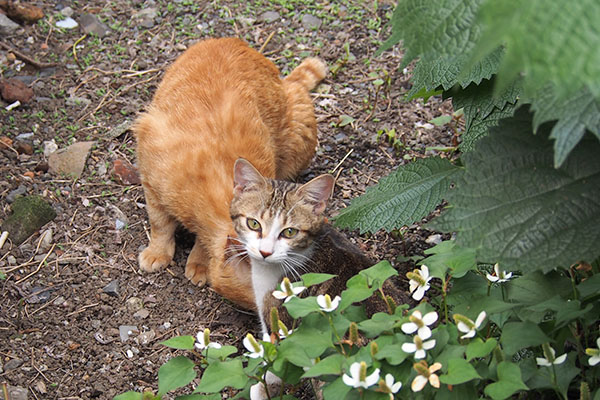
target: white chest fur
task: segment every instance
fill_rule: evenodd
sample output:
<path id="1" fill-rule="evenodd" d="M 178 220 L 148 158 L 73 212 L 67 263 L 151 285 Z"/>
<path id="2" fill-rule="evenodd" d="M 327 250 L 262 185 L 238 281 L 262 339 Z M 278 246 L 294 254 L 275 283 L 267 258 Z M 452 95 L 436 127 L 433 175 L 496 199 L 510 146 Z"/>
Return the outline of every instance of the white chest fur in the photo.
<path id="1" fill-rule="evenodd" d="M 267 321 L 265 321 L 263 316 L 264 298 L 265 295 L 271 295 L 272 291 L 276 289 L 283 276 L 283 271 L 279 265 L 271 263 L 262 262 L 255 259 L 251 259 L 252 271 L 252 283 L 257 305 L 257 309 L 261 325 L 262 335 L 270 333 L 267 326 Z"/>

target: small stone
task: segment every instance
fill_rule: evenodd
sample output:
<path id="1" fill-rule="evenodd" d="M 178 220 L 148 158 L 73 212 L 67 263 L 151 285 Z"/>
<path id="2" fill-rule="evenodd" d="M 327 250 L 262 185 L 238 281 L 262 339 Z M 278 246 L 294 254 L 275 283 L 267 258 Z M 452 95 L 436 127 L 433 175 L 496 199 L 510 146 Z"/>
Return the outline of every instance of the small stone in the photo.
<path id="1" fill-rule="evenodd" d="M 79 24 L 72 18 L 68 17 L 63 20 L 59 21 L 58 20 L 55 24 L 57 27 L 65 29 L 72 29 L 76 28 Z"/>
<path id="2" fill-rule="evenodd" d="M 277 11 L 266 11 L 259 16 L 258 21 L 260 22 L 271 23 L 280 20 L 281 16 L 280 15 Z"/>
<path id="3" fill-rule="evenodd" d="M 29 132 L 27 133 L 23 133 L 16 136 L 16 140 L 23 141 L 30 141 L 33 139 L 34 135 L 34 133 L 33 132 Z"/>
<path id="4" fill-rule="evenodd" d="M 94 142 L 77 142 L 65 148 L 57 151 L 49 155 L 48 159 L 49 167 L 49 171 L 56 174 L 61 174 L 68 175 L 74 178 L 79 178 L 83 172 L 88 154 Z"/>
<path id="5" fill-rule="evenodd" d="M 63 16 L 68 17 L 72 17 L 74 10 L 70 7 L 67 6 L 60 10 L 60 12 Z"/>
<path id="6" fill-rule="evenodd" d="M 142 345 L 147 345 L 153 341 L 156 335 L 156 334 L 153 329 L 140 334 L 136 339 L 139 344 Z"/>
<path id="7" fill-rule="evenodd" d="M 315 30 L 319 29 L 322 23 L 322 21 L 317 17 L 311 14 L 304 14 L 302 17 L 302 24 L 306 30 Z"/>
<path id="8" fill-rule="evenodd" d="M 11 265 L 16 265 L 17 263 L 17 261 L 15 257 L 11 255 L 10 254 L 7 258 L 8 264 Z"/>
<path id="9" fill-rule="evenodd" d="M 34 94 L 33 90 L 20 80 L 15 78 L 9 79 L 0 79 L 0 94 L 4 100 L 10 103 L 18 101 L 22 103 L 27 103 L 33 98 Z"/>
<path id="10" fill-rule="evenodd" d="M 136 297 L 131 297 L 126 301 L 126 305 L 129 310 L 134 312 L 139 310 L 142 309 L 143 305 L 142 301 L 140 298 Z"/>
<path id="11" fill-rule="evenodd" d="M 122 342 L 126 342 L 133 333 L 139 332 L 137 326 L 134 326 L 122 325 L 120 326 L 119 327 L 119 335 Z"/>
<path id="12" fill-rule="evenodd" d="M 43 144 L 44 149 L 43 152 L 45 157 L 47 157 L 51 154 L 58 150 L 58 146 L 53 138 L 52 140 L 48 141 L 44 141 Z"/>
<path id="13" fill-rule="evenodd" d="M 8 398 L 12 400 L 28 400 L 28 390 L 29 389 L 20 387 L 14 386 L 8 386 Z"/>
<path id="14" fill-rule="evenodd" d="M 113 178 L 119 183 L 126 186 L 133 185 L 137 185 L 141 184 L 141 183 L 137 169 L 126 160 L 120 159 L 114 160 L 113 166 L 110 173 Z"/>
<path id="15" fill-rule="evenodd" d="M 44 303 L 48 301 L 50 297 L 52 290 L 51 288 L 47 288 L 38 286 L 34 286 L 31 290 L 29 295 L 25 301 L 30 304 Z"/>
<path id="16" fill-rule="evenodd" d="M 240 16 L 236 18 L 241 24 L 244 27 L 249 27 L 253 25 L 256 21 L 256 19 L 255 18 Z"/>
<path id="17" fill-rule="evenodd" d="M 4 14 L 0 13 L 0 36 L 5 36 L 9 35 L 14 32 L 14 31 L 20 27 L 20 25 L 11 20 L 11 19 Z"/>
<path id="18" fill-rule="evenodd" d="M 66 99 L 66 104 L 71 107 L 88 106 L 91 104 L 91 100 L 88 99 L 84 97 L 74 96 L 70 97 Z"/>
<path id="19" fill-rule="evenodd" d="M 133 15 L 134 20 L 136 20 L 137 24 L 145 28 L 152 28 L 155 23 L 155 19 L 158 13 L 157 9 L 149 7 L 139 11 Z"/>
<path id="20" fill-rule="evenodd" d="M 116 297 L 120 296 L 119 295 L 119 282 L 118 280 L 114 280 L 109 283 L 102 289 L 104 293 L 108 293 L 106 294 Z"/>
<path id="21" fill-rule="evenodd" d="M 147 309 L 143 308 L 142 308 L 133 315 L 134 318 L 140 319 L 144 319 L 148 317 L 150 313 Z"/>
<path id="22" fill-rule="evenodd" d="M 45 250 L 49 249 L 52 244 L 53 240 L 53 229 L 49 228 L 42 232 L 41 236 L 40 234 L 41 239 L 40 248 L 41 250 Z"/>
<path id="23" fill-rule="evenodd" d="M 122 230 L 127 226 L 127 222 L 117 218 L 115 221 L 115 228 L 117 231 Z"/>
<path id="24" fill-rule="evenodd" d="M 21 185 L 17 188 L 18 189 L 13 190 L 6 196 L 6 200 L 9 204 L 14 202 L 17 197 L 25 194 L 27 190 L 25 186 Z"/>
<path id="25" fill-rule="evenodd" d="M 433 244 L 436 245 L 442 242 L 442 238 L 441 234 L 435 234 L 431 235 L 425 239 L 425 242 L 429 244 Z"/>
<path id="26" fill-rule="evenodd" d="M 132 350 L 130 349 L 129 348 L 126 352 L 128 358 L 132 358 L 134 355 Z"/>
<path id="27" fill-rule="evenodd" d="M 80 18 L 81 28 L 84 33 L 92 33 L 100 37 L 104 36 L 110 32 L 110 28 L 99 20 L 97 16 L 90 14 L 85 14 Z"/>
<path id="28" fill-rule="evenodd" d="M 56 213 L 52 207 L 39 196 L 28 196 L 26 197 L 20 197 L 15 200 L 12 206 L 13 214 L 6 219 L 2 226 L 2 231 L 8 231 L 12 242 L 17 246 L 21 244 L 31 235 L 44 225 L 52 220 L 56 217 Z"/>
<path id="29" fill-rule="evenodd" d="M 14 149 L 20 154 L 24 154 L 31 155 L 33 154 L 33 147 L 31 144 L 20 141 L 15 141 L 13 145 Z"/>
<path id="30" fill-rule="evenodd" d="M 4 370 L 7 371 L 13 370 L 18 368 L 23 364 L 23 360 L 22 360 L 18 358 L 15 358 L 8 361 L 4 364 Z"/>

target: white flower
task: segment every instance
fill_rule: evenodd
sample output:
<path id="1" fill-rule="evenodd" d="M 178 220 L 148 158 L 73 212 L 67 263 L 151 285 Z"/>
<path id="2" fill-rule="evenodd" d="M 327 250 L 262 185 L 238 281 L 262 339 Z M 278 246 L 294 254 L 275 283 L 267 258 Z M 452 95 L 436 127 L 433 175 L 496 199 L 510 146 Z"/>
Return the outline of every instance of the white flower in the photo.
<path id="1" fill-rule="evenodd" d="M 384 393 L 389 393 L 390 395 L 390 399 L 393 399 L 393 394 L 397 393 L 401 388 L 403 383 L 399 381 L 397 382 L 394 381 L 394 377 L 390 374 L 388 373 L 385 377 L 385 382 L 380 382 L 380 387 Z"/>
<path id="2" fill-rule="evenodd" d="M 426 357 L 426 353 L 425 350 L 429 350 L 434 348 L 436 342 L 434 339 L 424 342 L 418 334 L 413 337 L 413 343 L 409 343 L 409 342 L 402 344 L 401 348 L 404 352 L 409 353 L 415 353 L 415 359 L 422 359 Z"/>
<path id="3" fill-rule="evenodd" d="M 287 337 L 293 333 L 293 330 L 287 328 L 284 323 L 280 320 L 279 319 L 278 324 L 279 327 L 278 334 L 281 340 Z"/>
<path id="4" fill-rule="evenodd" d="M 420 269 L 416 269 L 406 274 L 409 279 L 409 290 L 412 294 L 413 299 L 418 301 L 422 299 L 425 293 L 430 288 L 429 281 L 433 278 L 429 276 L 429 271 L 427 265 L 422 265 Z"/>
<path id="5" fill-rule="evenodd" d="M 556 351 L 546 343 L 542 345 L 544 357 L 536 357 L 536 362 L 538 366 L 545 366 L 549 367 L 549 366 L 561 364 L 565 361 L 567 357 L 566 353 L 558 357 L 555 357 Z"/>
<path id="6" fill-rule="evenodd" d="M 354 388 L 367 388 L 375 384 L 379 381 L 379 376 L 380 370 L 376 369 L 372 374 L 367 376 L 366 373 L 367 367 L 365 361 L 356 362 L 351 365 L 349 370 L 351 375 L 344 374 L 342 377 L 345 384 Z"/>
<path id="7" fill-rule="evenodd" d="M 196 337 L 197 341 L 194 346 L 200 350 L 204 350 L 206 348 L 213 348 L 217 349 L 222 347 L 221 344 L 214 342 L 210 342 L 209 338 L 210 334 L 210 330 L 207 328 L 203 331 L 198 332 Z"/>
<path id="8" fill-rule="evenodd" d="M 423 360 L 418 363 L 415 363 L 413 367 L 417 371 L 418 375 L 414 379 L 411 385 L 411 389 L 415 392 L 421 391 L 429 381 L 432 387 L 439 388 L 440 384 L 439 378 L 434 372 L 438 371 L 443 366 L 438 362 L 437 362 L 430 366 Z"/>
<path id="9" fill-rule="evenodd" d="M 244 347 L 250 352 L 245 354 L 251 358 L 259 358 L 263 357 L 264 353 L 264 349 L 262 345 L 258 343 L 252 334 L 248 333 L 246 337 L 243 341 Z"/>
<path id="10" fill-rule="evenodd" d="M 334 296 L 336 297 L 332 300 L 328 294 L 324 294 L 326 295 L 321 295 L 317 296 L 317 302 L 321 310 L 326 312 L 330 312 L 336 309 L 338 306 L 341 299 L 340 296 Z"/>
<path id="11" fill-rule="evenodd" d="M 428 339 L 432 335 L 431 329 L 427 326 L 431 325 L 437 321 L 438 315 L 435 311 L 430 312 L 422 316 L 421 311 L 415 310 L 409 318 L 409 322 L 402 324 L 401 328 L 404 333 L 411 334 L 415 332 L 423 339 Z"/>
<path id="12" fill-rule="evenodd" d="M 280 285 L 280 290 L 276 290 L 272 292 L 273 296 L 278 299 L 285 299 L 284 303 L 289 301 L 291 298 L 296 296 L 306 289 L 306 287 L 302 286 L 293 287 L 290 281 L 287 277 L 284 277 Z"/>
<path id="13" fill-rule="evenodd" d="M 475 322 L 468 318 L 460 314 L 454 314 L 453 317 L 457 325 L 458 330 L 465 333 L 461 338 L 461 339 L 474 337 L 478 328 L 480 327 L 486 317 L 486 312 L 482 311 L 478 316 Z"/>
<path id="14" fill-rule="evenodd" d="M 585 350 L 586 354 L 590 356 L 589 360 L 588 361 L 590 366 L 594 366 L 600 362 L 600 337 L 596 340 L 597 348 L 586 348 Z"/>
<path id="15" fill-rule="evenodd" d="M 512 272 L 508 272 L 508 273 L 504 271 L 499 269 L 499 265 L 497 262 L 494 266 L 494 275 L 492 275 L 488 273 L 486 276 L 488 280 L 494 283 L 500 283 L 507 282 L 512 276 Z"/>

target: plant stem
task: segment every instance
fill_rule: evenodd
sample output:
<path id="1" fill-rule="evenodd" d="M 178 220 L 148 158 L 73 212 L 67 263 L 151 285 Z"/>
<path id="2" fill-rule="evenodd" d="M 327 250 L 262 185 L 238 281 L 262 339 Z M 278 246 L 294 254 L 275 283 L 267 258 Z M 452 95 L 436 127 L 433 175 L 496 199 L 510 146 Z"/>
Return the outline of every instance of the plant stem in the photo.
<path id="1" fill-rule="evenodd" d="M 442 287 L 442 301 L 443 305 L 445 322 L 448 322 L 448 308 L 446 300 L 447 290 L 447 286 L 450 279 L 450 276 L 448 276 L 447 279 L 444 279 Z"/>
<path id="2" fill-rule="evenodd" d="M 344 348 L 342 342 L 341 344 L 341 339 L 333 323 L 332 319 L 330 315 L 327 315 L 329 323 L 336 338 L 339 344 L 341 351 L 344 356 L 348 356 L 347 355 Z"/>
<path id="3" fill-rule="evenodd" d="M 572 287 L 573 291 L 573 298 L 576 300 L 578 300 L 579 296 L 578 297 L 578 292 L 576 288 L 575 273 L 574 275 L 573 267 L 572 267 L 570 268 L 569 269 L 569 273 Z"/>

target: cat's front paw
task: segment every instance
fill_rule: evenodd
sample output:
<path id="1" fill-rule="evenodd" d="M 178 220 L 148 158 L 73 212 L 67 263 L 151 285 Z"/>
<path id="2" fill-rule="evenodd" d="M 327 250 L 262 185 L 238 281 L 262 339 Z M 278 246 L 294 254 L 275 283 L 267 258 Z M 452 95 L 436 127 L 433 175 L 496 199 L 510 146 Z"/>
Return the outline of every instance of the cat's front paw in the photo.
<path id="1" fill-rule="evenodd" d="M 206 267 L 195 262 L 188 262 L 185 267 L 185 276 L 194 284 L 199 286 L 203 286 L 207 280 Z"/>
<path id="2" fill-rule="evenodd" d="M 147 272 L 155 272 L 165 268 L 172 261 L 172 256 L 165 252 L 157 251 L 150 246 L 149 246 L 140 253 L 138 259 L 139 265 L 141 270 Z"/>

